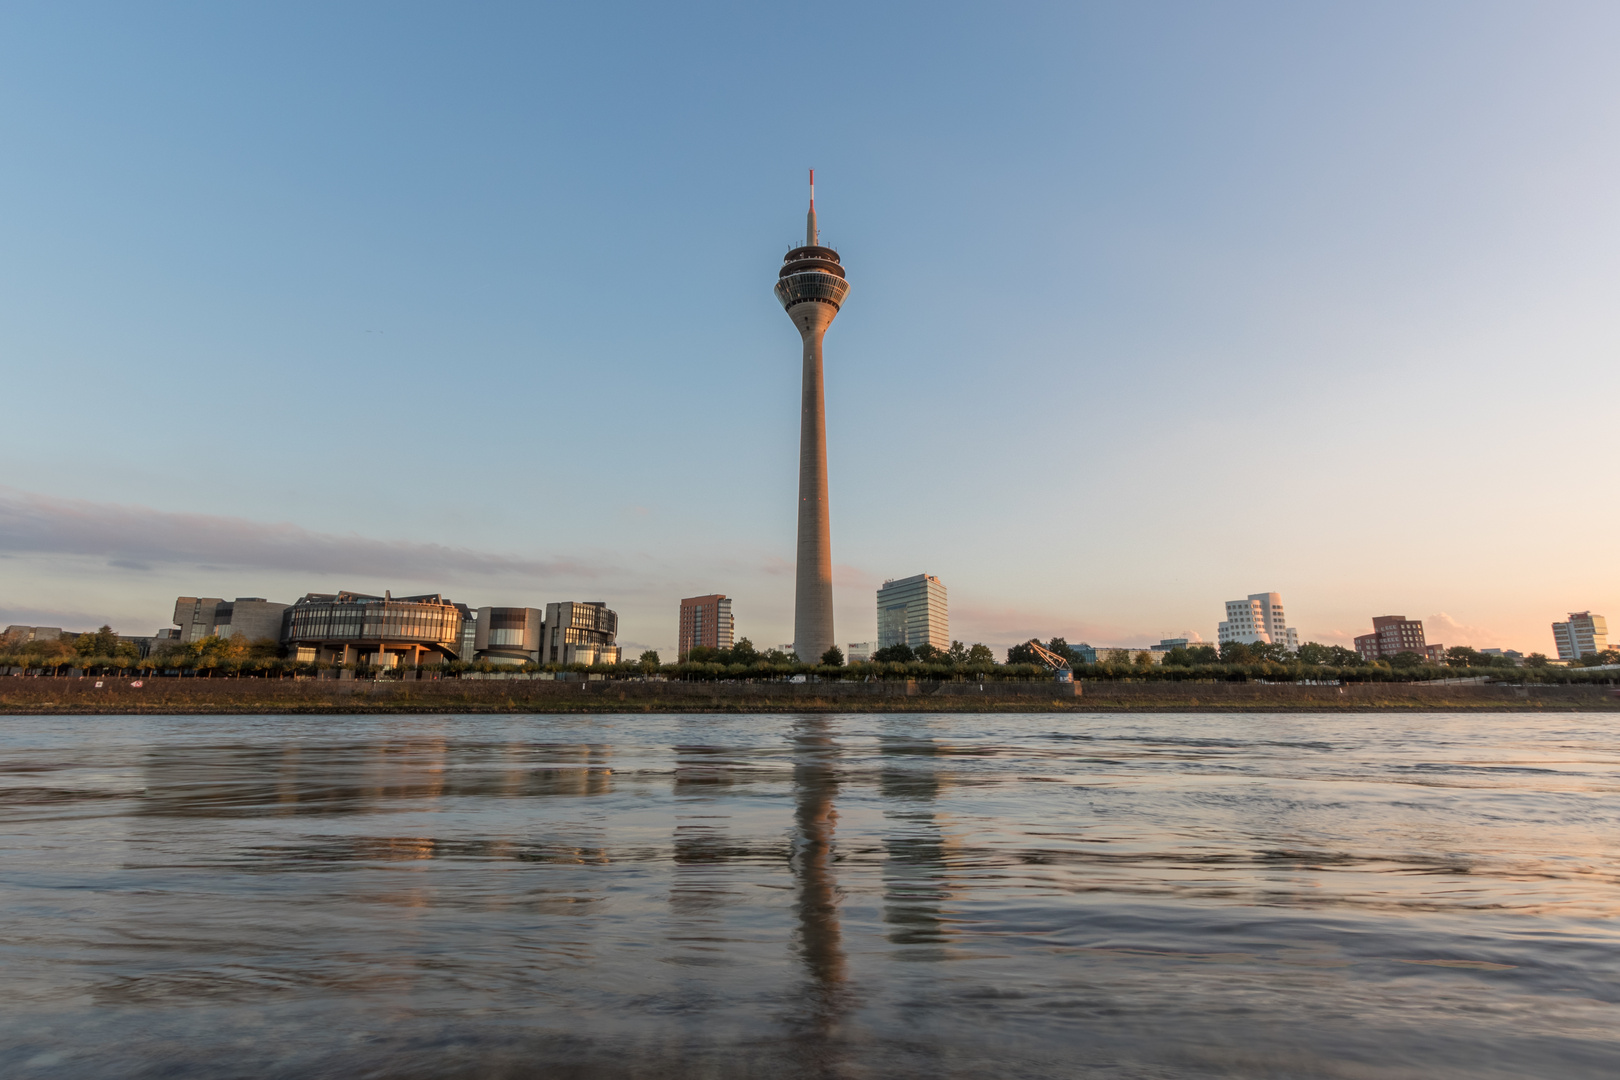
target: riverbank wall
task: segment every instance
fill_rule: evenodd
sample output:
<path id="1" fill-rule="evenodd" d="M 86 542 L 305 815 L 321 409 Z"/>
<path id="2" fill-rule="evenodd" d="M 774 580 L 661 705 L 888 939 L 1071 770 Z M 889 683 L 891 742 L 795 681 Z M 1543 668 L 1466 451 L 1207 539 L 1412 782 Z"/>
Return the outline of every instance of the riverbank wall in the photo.
<path id="1" fill-rule="evenodd" d="M 310 679 L 143 679 L 12 677 L 0 679 L 0 714 L 334 714 L 357 713 L 586 713 L 1113 712 L 1620 711 L 1620 699 L 1611 687 L 1599 685 L 1548 685 L 1373 683 L 1332 686 L 1219 682 L 1087 682 L 1066 686 L 1051 682 L 718 682 L 479 680 L 393 681 Z"/>

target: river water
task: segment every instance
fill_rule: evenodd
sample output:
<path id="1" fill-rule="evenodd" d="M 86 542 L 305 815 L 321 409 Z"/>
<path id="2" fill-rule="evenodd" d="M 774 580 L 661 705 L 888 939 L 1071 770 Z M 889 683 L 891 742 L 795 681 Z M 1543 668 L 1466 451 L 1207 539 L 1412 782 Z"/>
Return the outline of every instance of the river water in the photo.
<path id="1" fill-rule="evenodd" d="M 33 1078 L 226 1077 L 1050 1077 L 1613 1078 L 1620 1069 L 1620 718 L 1613 715 L 1217 715 L 1213 716 L 0 717 L 0 1076 Z"/>

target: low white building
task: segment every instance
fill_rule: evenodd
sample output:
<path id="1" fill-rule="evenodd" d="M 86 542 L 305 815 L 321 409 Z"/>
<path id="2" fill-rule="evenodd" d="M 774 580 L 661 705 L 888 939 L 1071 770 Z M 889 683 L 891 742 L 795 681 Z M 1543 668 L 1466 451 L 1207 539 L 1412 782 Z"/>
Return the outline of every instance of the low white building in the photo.
<path id="1" fill-rule="evenodd" d="M 870 661 L 873 653 L 879 648 L 875 642 L 861 642 L 859 643 L 848 643 L 846 650 L 846 662 L 850 664 Z"/>
<path id="2" fill-rule="evenodd" d="M 1264 643 L 1281 645 L 1291 652 L 1297 651 L 1299 644 L 1297 630 L 1285 625 L 1285 616 L 1279 593 L 1249 594 L 1248 599 L 1225 602 L 1226 620 L 1218 624 L 1217 639 L 1219 643 L 1236 642 L 1246 644 Z"/>

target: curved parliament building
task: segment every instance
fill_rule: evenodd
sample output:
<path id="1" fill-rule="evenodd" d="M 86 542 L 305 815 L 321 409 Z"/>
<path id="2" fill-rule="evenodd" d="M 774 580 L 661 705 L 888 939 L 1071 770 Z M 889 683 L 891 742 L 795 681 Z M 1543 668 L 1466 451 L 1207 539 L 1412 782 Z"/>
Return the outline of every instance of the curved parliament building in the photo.
<path id="1" fill-rule="evenodd" d="M 361 662 L 383 667 L 456 659 L 459 655 L 463 622 L 470 612 L 436 594 L 398 598 L 343 592 L 332 594 L 309 594 L 295 602 L 289 613 L 286 644 L 296 660 L 341 663 Z"/>

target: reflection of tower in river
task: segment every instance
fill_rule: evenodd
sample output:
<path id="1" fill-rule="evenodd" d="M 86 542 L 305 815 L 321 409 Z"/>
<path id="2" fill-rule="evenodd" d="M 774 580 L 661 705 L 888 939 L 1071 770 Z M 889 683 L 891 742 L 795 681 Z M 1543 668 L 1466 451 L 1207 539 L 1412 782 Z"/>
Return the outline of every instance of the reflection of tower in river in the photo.
<path id="1" fill-rule="evenodd" d="M 822 998 L 822 1021 L 830 1023 L 839 1002 L 839 992 L 847 977 L 838 912 L 838 891 L 834 867 L 838 747 L 829 733 L 829 720 L 818 717 L 801 720 L 794 735 L 795 757 L 794 777 L 796 834 L 792 862 L 799 889 L 797 908 L 801 957 Z"/>

